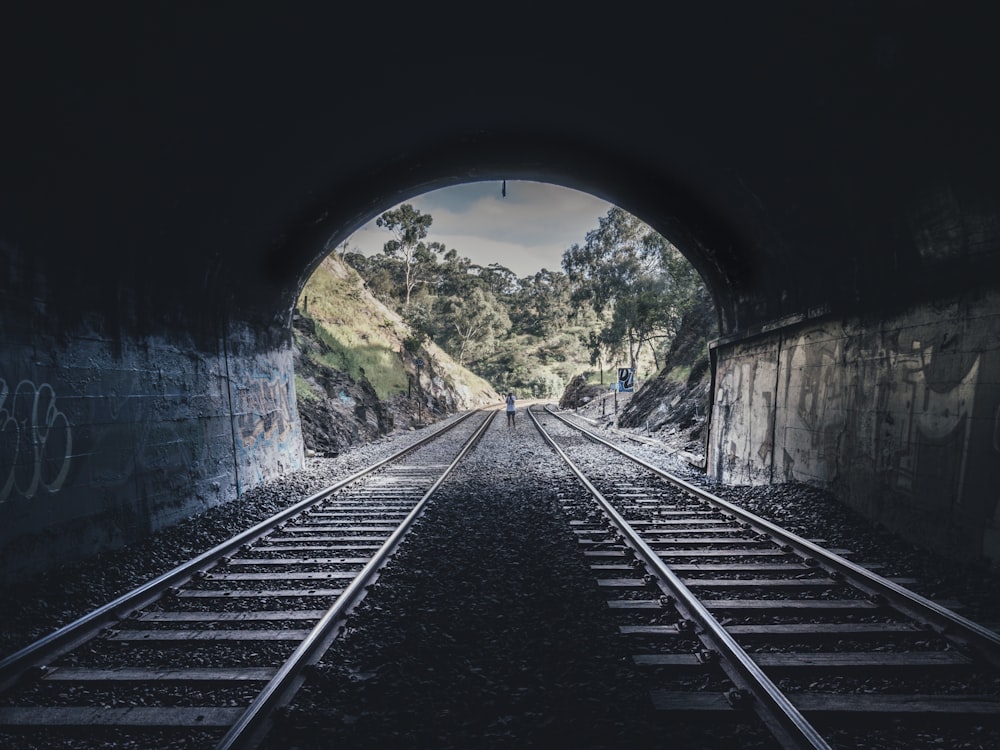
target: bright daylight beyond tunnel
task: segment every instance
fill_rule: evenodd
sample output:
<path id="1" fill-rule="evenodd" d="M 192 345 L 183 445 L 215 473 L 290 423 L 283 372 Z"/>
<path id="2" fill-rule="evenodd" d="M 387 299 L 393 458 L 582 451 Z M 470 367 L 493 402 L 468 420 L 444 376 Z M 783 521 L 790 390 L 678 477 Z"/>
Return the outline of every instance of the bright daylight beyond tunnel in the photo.
<path id="1" fill-rule="evenodd" d="M 707 359 L 707 343 L 715 333 L 715 317 L 707 291 L 698 273 L 669 241 L 632 214 L 582 193 L 543 183 L 476 183 L 430 192 L 386 210 L 329 254 L 301 290 L 294 319 L 297 398 L 307 453 L 329 455 L 396 430 L 415 428 L 459 410 L 499 402 L 507 392 L 521 399 L 561 400 L 570 387 L 587 389 L 586 400 L 607 400 L 605 411 L 623 406 L 634 391 L 619 393 L 619 371 L 631 369 L 636 391 L 652 379 L 683 381 Z"/>

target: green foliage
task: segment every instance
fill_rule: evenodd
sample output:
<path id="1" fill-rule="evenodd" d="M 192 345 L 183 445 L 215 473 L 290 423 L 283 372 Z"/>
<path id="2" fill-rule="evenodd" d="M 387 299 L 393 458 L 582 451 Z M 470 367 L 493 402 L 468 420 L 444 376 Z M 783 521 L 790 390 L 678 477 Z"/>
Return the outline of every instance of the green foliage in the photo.
<path id="1" fill-rule="evenodd" d="M 702 279 L 673 245 L 638 219 L 614 206 L 599 222 L 599 227 L 588 233 L 583 247 L 575 244 L 564 253 L 563 266 L 572 288 L 572 303 L 577 310 L 589 309 L 603 318 L 603 326 L 585 339 L 593 364 L 622 350 L 630 366 L 639 368 L 642 349 L 647 347 L 655 366 L 676 334 L 685 313 L 690 310 L 703 287 Z"/>
<path id="2" fill-rule="evenodd" d="M 587 384 L 606 385 L 609 389 L 617 381 L 617 368 L 611 368 L 607 370 L 602 370 L 596 369 L 584 372 Z"/>
<path id="3" fill-rule="evenodd" d="M 671 382 L 682 383 L 686 383 L 690 375 L 692 369 L 690 365 L 684 365 L 671 368 L 664 377 Z"/>
<path id="4" fill-rule="evenodd" d="M 434 334 L 436 330 L 434 317 L 428 305 L 420 303 L 411 303 L 403 308 L 402 315 L 410 330 L 409 334 L 404 336 L 403 343 L 405 350 L 412 355 L 416 355 L 420 349 Z"/>
<path id="5" fill-rule="evenodd" d="M 510 330 L 511 323 L 507 311 L 490 290 L 478 287 L 470 290 L 468 296 L 444 298 L 436 308 L 439 312 L 438 325 L 441 334 L 439 343 L 462 365 L 479 358 L 494 346 L 496 341 Z"/>
<path id="6" fill-rule="evenodd" d="M 381 254 L 368 257 L 344 250 L 343 261 L 358 272 L 360 279 L 312 278 L 303 293 L 324 301 L 310 302 L 310 314 L 320 304 L 330 364 L 353 374 L 364 373 L 382 395 L 407 380 L 399 375 L 401 349 L 412 357 L 432 341 L 499 391 L 513 391 L 523 397 L 557 398 L 571 379 L 582 372 L 594 383 L 613 384 L 620 366 L 635 366 L 638 378 L 655 374 L 694 299 L 707 294 L 700 276 L 672 244 L 635 217 L 615 206 L 586 237 L 583 246 L 575 244 L 564 253 L 561 272 L 544 270 L 522 279 L 497 262 L 482 268 L 439 243 L 426 241 L 433 219 L 406 203 L 381 215 L 375 224 L 392 233 Z M 360 298 L 363 286 L 401 316 L 394 347 L 383 342 L 389 332 L 378 330 L 368 317 L 351 312 L 357 305 L 343 302 Z M 385 362 L 374 352 L 391 352 Z"/>
<path id="7" fill-rule="evenodd" d="M 364 281 L 364 285 L 375 297 L 388 306 L 392 307 L 398 303 L 398 290 L 402 288 L 404 283 L 404 275 L 402 271 L 402 262 L 383 255 L 368 257 L 358 253 L 346 253 L 343 258 L 345 263 L 356 270 Z M 348 291 L 348 298 L 358 302 L 361 298 L 361 287 Z"/>
<path id="8" fill-rule="evenodd" d="M 520 287 L 521 283 L 514 272 L 498 263 L 491 263 L 487 267 L 479 269 L 479 278 L 496 298 L 502 298 L 516 294 Z"/>
<path id="9" fill-rule="evenodd" d="M 551 272 L 543 269 L 532 276 L 522 279 L 519 287 L 510 294 L 511 302 L 511 319 L 516 331 L 542 336 L 546 336 L 562 329 L 574 310 L 571 304 L 572 290 L 567 276 L 559 272 Z"/>
<path id="10" fill-rule="evenodd" d="M 390 259 L 401 258 L 405 293 L 404 304 L 409 305 L 415 288 L 425 282 L 433 275 L 433 268 L 436 264 L 435 254 L 442 254 L 445 250 L 444 245 L 436 242 L 428 243 L 423 242 L 427 235 L 433 220 L 429 214 L 423 214 L 410 204 L 404 204 L 397 209 L 383 213 L 376 221 L 376 226 L 386 229 L 393 233 L 393 239 L 387 240 L 382 251 Z"/>
<path id="11" fill-rule="evenodd" d="M 296 396 L 297 400 L 310 401 L 317 401 L 319 397 L 314 390 L 309 382 L 296 373 L 294 377 Z"/>
<path id="12" fill-rule="evenodd" d="M 427 335 L 420 333 L 404 337 L 403 344 L 406 353 L 411 356 L 416 356 L 419 352 L 421 348 L 427 341 Z"/>

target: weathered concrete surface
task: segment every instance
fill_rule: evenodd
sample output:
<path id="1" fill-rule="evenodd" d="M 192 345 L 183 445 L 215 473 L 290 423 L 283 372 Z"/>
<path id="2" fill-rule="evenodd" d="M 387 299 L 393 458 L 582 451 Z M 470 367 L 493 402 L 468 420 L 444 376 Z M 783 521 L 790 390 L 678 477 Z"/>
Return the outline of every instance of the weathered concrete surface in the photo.
<path id="1" fill-rule="evenodd" d="M 917 543 L 960 559 L 1000 559 L 1000 294 L 955 297 L 878 320 L 857 317 L 805 320 L 749 339 L 720 341 L 715 348 L 717 368 L 708 460 L 709 473 L 727 482 L 755 484 L 796 480 L 828 488 L 865 515 L 896 530 Z"/>
<path id="2" fill-rule="evenodd" d="M 302 453 L 288 351 L 232 357 L 180 350 L 174 345 L 153 341 L 132 342 L 120 352 L 112 352 L 107 342 L 70 340 L 67 347 L 43 352 L 26 346 L 0 365 L 0 566 L 4 577 L 47 567 L 130 542 L 225 500 L 268 478 L 300 466 Z"/>
<path id="3" fill-rule="evenodd" d="M 152 336 L 109 335 L 106 323 L 93 316 L 83 325 L 46 333 L 43 322 L 46 300 L 6 289 L 0 304 L 4 348 L 0 363 L 0 574 L 6 579 L 123 545 L 237 495 L 244 489 L 302 464 L 302 446 L 295 399 L 290 347 L 259 348 L 254 332 L 231 324 L 212 351 L 199 350 L 190 340 Z"/>

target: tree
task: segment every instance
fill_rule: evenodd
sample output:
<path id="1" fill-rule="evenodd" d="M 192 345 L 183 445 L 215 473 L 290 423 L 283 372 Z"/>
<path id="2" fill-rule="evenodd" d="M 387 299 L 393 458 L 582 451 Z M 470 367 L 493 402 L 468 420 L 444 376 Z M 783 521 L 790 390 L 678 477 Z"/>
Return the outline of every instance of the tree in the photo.
<path id="1" fill-rule="evenodd" d="M 481 288 L 473 288 L 467 297 L 453 297 L 448 299 L 443 316 L 442 327 L 448 330 L 446 342 L 450 352 L 462 366 L 479 351 L 490 348 L 497 337 L 506 333 L 510 327 L 510 320 L 504 308 L 489 290 Z"/>
<path id="2" fill-rule="evenodd" d="M 658 355 L 653 341 L 674 337 L 679 320 L 691 305 L 701 281 L 700 277 L 672 244 L 637 218 L 617 207 L 612 207 L 606 216 L 600 219 L 598 228 L 587 233 L 583 247 L 575 244 L 564 253 L 562 264 L 573 288 L 572 301 L 577 308 L 589 306 L 599 315 L 610 314 L 601 332 L 587 343 L 592 356 L 599 357 L 599 352 L 613 350 L 618 343 L 626 350 L 631 368 L 636 368 L 642 346 L 648 346 L 657 365 Z"/>
<path id="3" fill-rule="evenodd" d="M 365 288 L 381 301 L 391 307 L 398 306 L 398 290 L 402 287 L 404 278 L 401 261 L 385 255 L 375 255 L 369 257 L 357 252 L 347 252 L 343 258 L 344 262 L 356 270 L 364 281 Z"/>
<path id="4" fill-rule="evenodd" d="M 422 213 L 410 204 L 403 204 L 399 208 L 384 213 L 376 219 L 376 226 L 386 229 L 393 233 L 395 238 L 384 243 L 383 253 L 392 259 L 398 255 L 402 257 L 405 294 L 404 305 L 409 305 L 412 292 L 419 285 L 425 282 L 428 269 L 436 263 L 435 254 L 442 254 L 445 249 L 443 244 L 436 242 L 427 244 L 423 242 L 427 235 L 433 220 L 431 215 Z"/>
<path id="5" fill-rule="evenodd" d="M 496 389 L 502 392 L 513 391 L 522 394 L 526 392 L 528 383 L 535 368 L 533 363 L 526 355 L 522 347 L 518 346 L 516 342 L 511 340 L 504 340 L 497 345 L 480 364 L 479 371 L 481 376 L 491 381 Z"/>
<path id="6" fill-rule="evenodd" d="M 428 339 L 433 339 L 436 334 L 436 320 L 428 305 L 420 303 L 412 303 L 402 309 L 402 318 L 411 330 L 411 334 L 404 343 L 406 350 L 412 354 L 416 354 L 419 348 L 423 346 Z"/>
<path id="7" fill-rule="evenodd" d="M 565 327 L 567 321 L 572 311 L 570 282 L 565 274 L 544 269 L 531 276 L 520 279 L 519 287 L 514 295 L 510 313 L 513 325 L 518 332 L 545 337 Z"/>
<path id="8" fill-rule="evenodd" d="M 437 294 L 445 297 L 466 295 L 473 288 L 481 284 L 473 272 L 474 266 L 468 258 L 460 256 L 455 249 L 450 249 L 442 255 L 442 262 L 437 265 L 434 287 Z"/>
<path id="9" fill-rule="evenodd" d="M 479 277 L 498 299 L 504 299 L 516 293 L 519 288 L 519 281 L 515 273 L 508 268 L 498 263 L 491 263 L 479 269 Z"/>
<path id="10" fill-rule="evenodd" d="M 586 349 L 588 353 L 590 364 L 598 367 L 600 384 L 604 386 L 604 376 L 607 365 L 610 358 L 613 354 L 613 346 L 608 343 L 601 334 L 601 331 L 590 330 L 585 333 L 580 335 L 580 342 Z"/>

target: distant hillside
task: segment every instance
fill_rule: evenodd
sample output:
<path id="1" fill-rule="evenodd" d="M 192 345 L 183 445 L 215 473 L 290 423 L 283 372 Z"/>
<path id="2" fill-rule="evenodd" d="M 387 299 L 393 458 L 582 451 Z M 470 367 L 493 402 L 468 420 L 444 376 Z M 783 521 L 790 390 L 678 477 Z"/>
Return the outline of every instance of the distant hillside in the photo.
<path id="1" fill-rule="evenodd" d="M 417 428 L 455 412 L 499 402 L 502 398 L 489 383 L 458 365 L 431 341 L 412 351 L 412 332 L 399 315 L 371 296 L 357 272 L 332 255 L 321 263 L 301 292 L 294 320 L 294 333 L 297 401 L 307 451 L 330 456 L 351 445 L 364 443 L 395 431 Z"/>
<path id="2" fill-rule="evenodd" d="M 306 449 L 318 455 L 335 455 L 348 446 L 365 443 L 396 431 L 414 429 L 461 410 L 500 403 L 501 397 L 492 384 L 462 367 L 431 340 L 412 352 L 414 335 L 401 316 L 373 296 L 356 270 L 333 255 L 322 262 L 301 292 L 294 322 L 296 381 L 299 411 Z M 520 336 L 508 366 L 515 375 L 521 370 L 534 370 L 538 392 L 517 391 L 522 398 L 543 397 L 561 390 L 560 404 L 605 423 L 657 437 L 696 454 L 703 453 L 709 393 L 708 341 L 717 334 L 716 313 L 706 292 L 684 320 L 658 375 L 641 379 L 636 393 L 614 395 L 609 389 L 614 378 L 614 369 L 605 375 L 605 385 L 596 385 L 597 371 L 563 359 L 557 350 L 563 340 L 578 333 L 566 327 L 551 337 Z M 424 366 L 416 368 L 418 357 Z"/>

